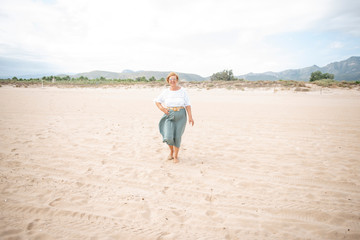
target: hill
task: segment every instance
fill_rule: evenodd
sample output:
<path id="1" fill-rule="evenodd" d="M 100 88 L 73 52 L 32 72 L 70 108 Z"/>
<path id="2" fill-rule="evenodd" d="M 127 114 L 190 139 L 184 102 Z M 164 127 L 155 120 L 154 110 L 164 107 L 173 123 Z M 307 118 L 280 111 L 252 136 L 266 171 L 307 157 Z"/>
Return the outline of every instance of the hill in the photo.
<path id="1" fill-rule="evenodd" d="M 154 77 L 157 79 L 166 78 L 167 76 L 170 72 L 158 71 L 140 71 L 124 70 L 123 72 L 119 73 L 115 72 L 103 71 L 95 71 L 80 73 L 70 76 L 73 77 L 78 77 L 82 76 L 87 77 L 90 79 L 94 79 L 102 77 L 104 77 L 108 79 L 135 79 L 139 77 L 145 77 L 148 79 L 152 77 Z M 186 73 L 177 73 L 179 76 L 180 80 L 187 81 L 202 81 L 206 80 L 206 78 L 199 76 L 201 75 Z"/>
<path id="2" fill-rule="evenodd" d="M 248 80 L 281 80 L 279 79 L 288 80 L 293 80 L 308 81 L 312 72 L 317 71 L 325 72 L 330 73 L 335 75 L 335 80 L 340 80 L 351 81 L 360 80 L 360 57 L 354 56 L 343 61 L 331 63 L 323 67 L 321 67 L 314 65 L 313 66 L 299 69 L 291 69 L 279 72 L 252 73 L 236 76 L 238 78 L 242 78 Z"/>
<path id="3" fill-rule="evenodd" d="M 308 67 L 297 69 L 290 69 L 279 72 L 274 72 L 270 71 L 262 73 L 250 73 L 243 75 L 234 76 L 236 77 L 252 81 L 261 80 L 289 80 L 308 81 L 312 72 L 319 71 L 334 74 L 336 80 L 355 81 L 360 80 L 360 56 L 353 56 L 343 61 L 331 63 L 323 67 L 315 65 Z M 107 79 L 135 79 L 139 77 L 146 77 L 147 79 L 154 77 L 157 79 L 166 78 L 170 71 L 135 71 L 128 69 L 121 72 L 99 71 L 100 70 L 73 74 L 61 74 L 57 75 L 62 77 L 68 75 L 75 78 L 82 76 L 92 79 L 103 77 Z M 209 80 L 211 77 L 203 77 L 197 74 L 185 73 L 178 73 L 181 80 L 186 81 L 202 81 Z M 44 76 L 56 75 L 53 73 L 43 73 L 39 72 L 35 74 L 18 75 L 17 78 L 40 78 Z M 7 75 L 4 70 L 4 74 L 0 74 L 0 78 L 12 78 L 14 75 Z M 7 69 L 6 65 L 2 69 L 0 66 L 0 70 Z M 0 62 L 1 64 L 1 57 Z"/>

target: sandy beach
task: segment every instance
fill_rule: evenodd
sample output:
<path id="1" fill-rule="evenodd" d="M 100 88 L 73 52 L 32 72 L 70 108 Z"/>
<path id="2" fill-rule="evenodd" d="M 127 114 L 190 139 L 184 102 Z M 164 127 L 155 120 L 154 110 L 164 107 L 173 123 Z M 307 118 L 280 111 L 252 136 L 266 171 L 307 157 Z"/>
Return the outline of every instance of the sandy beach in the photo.
<path id="1" fill-rule="evenodd" d="M 189 89 L 195 126 L 186 125 L 177 165 L 167 160 L 168 148 L 162 141 L 158 128 L 158 122 L 162 115 L 152 100 L 162 92 L 160 88 L 40 88 L 17 88 L 3 85 L 0 89 L 0 239 L 89 239 L 93 240 L 112 239 L 287 239 L 360 239 L 360 91 L 335 89 L 304 92 L 263 90 Z"/>

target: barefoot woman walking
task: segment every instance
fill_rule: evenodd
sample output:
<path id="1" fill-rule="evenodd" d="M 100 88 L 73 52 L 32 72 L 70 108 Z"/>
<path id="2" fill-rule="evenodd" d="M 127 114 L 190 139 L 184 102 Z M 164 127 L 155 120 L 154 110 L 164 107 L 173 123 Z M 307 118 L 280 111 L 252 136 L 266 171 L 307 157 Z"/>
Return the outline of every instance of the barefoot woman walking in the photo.
<path id="1" fill-rule="evenodd" d="M 170 86 L 170 87 L 162 92 L 155 100 L 156 105 L 161 111 L 165 113 L 160 120 L 159 124 L 159 128 L 160 132 L 163 137 L 163 142 L 167 143 L 170 149 L 170 154 L 168 158 L 169 160 L 173 159 L 174 163 L 179 163 L 178 156 L 181 140 L 182 135 L 185 129 L 187 114 L 189 118 L 189 124 L 194 125 L 194 121 L 192 117 L 191 107 L 189 98 L 185 89 L 178 85 L 178 81 L 179 79 L 177 73 L 172 72 L 167 76 L 166 80 Z"/>

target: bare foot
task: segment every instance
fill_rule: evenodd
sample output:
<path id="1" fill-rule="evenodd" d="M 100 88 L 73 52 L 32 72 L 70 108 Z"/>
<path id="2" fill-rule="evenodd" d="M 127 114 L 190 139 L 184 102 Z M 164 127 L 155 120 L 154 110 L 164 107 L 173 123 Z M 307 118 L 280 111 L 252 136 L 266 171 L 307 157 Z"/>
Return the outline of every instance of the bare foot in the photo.
<path id="1" fill-rule="evenodd" d="M 173 154 L 170 154 L 167 159 L 170 160 L 171 160 L 175 158 L 171 155 Z"/>
<path id="2" fill-rule="evenodd" d="M 178 163 L 179 161 L 177 157 L 175 157 L 173 161 L 174 163 Z"/>

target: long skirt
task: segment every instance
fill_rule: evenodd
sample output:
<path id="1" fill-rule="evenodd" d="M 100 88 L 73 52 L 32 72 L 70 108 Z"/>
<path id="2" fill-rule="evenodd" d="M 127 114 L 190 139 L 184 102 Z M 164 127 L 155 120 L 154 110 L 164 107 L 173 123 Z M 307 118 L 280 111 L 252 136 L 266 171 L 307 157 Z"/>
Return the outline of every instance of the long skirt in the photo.
<path id="1" fill-rule="evenodd" d="M 169 145 L 175 146 L 175 147 L 179 148 L 181 143 L 181 138 L 184 132 L 187 120 L 187 116 L 186 111 L 185 109 L 180 109 L 180 111 L 176 111 L 170 110 L 169 114 L 168 115 L 164 114 L 164 115 L 160 120 L 159 124 L 159 128 L 160 132 L 163 137 L 163 142 L 165 142 Z"/>

